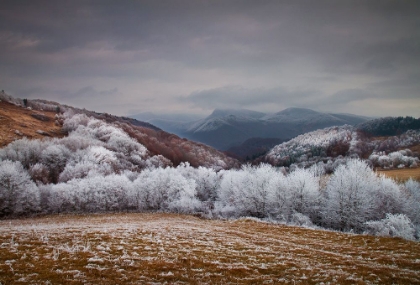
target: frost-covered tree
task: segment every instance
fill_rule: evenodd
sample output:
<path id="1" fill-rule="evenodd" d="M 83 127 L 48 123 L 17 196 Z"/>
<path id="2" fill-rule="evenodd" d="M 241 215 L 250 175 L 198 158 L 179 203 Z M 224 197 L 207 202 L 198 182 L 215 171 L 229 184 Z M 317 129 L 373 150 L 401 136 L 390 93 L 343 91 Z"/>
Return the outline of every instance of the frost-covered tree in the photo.
<path id="1" fill-rule="evenodd" d="M 404 188 L 406 196 L 405 203 L 405 213 L 415 225 L 416 226 L 417 236 L 418 238 L 420 235 L 420 182 L 410 179 L 404 183 Z"/>
<path id="2" fill-rule="evenodd" d="M 385 218 L 379 221 L 370 221 L 365 224 L 367 229 L 366 233 L 374 235 L 384 236 L 399 237 L 410 240 L 415 240 L 415 230 L 414 226 L 410 220 L 406 215 L 402 214 L 387 214 Z"/>
<path id="3" fill-rule="evenodd" d="M 401 191 L 400 187 L 391 179 L 384 176 L 379 176 L 376 180 L 372 187 L 376 187 L 373 193 L 373 215 L 369 218 L 377 220 L 385 218 L 386 214 L 396 214 L 404 212 L 404 198 Z"/>
<path id="4" fill-rule="evenodd" d="M 329 180 L 326 189 L 326 207 L 324 215 L 324 223 L 328 226 L 339 230 L 348 231 L 353 230 L 359 232 L 363 230 L 365 221 L 370 220 L 374 213 L 374 196 L 377 180 L 375 173 L 370 169 L 366 163 L 357 159 L 347 161 L 346 165 L 339 166 Z"/>
<path id="5" fill-rule="evenodd" d="M 174 169 L 172 168 L 165 168 L 167 169 L 157 168 L 159 169 L 144 170 L 133 183 L 133 196 L 136 201 L 136 206 L 138 210 L 144 210 L 187 212 L 192 212 L 202 207 L 196 196 L 196 188 L 195 181 L 191 179 L 187 179 Z"/>
<path id="6" fill-rule="evenodd" d="M 200 167 L 196 168 L 190 166 L 188 162 L 186 163 L 182 163 L 176 168 L 178 172 L 186 178 L 194 180 L 196 183 L 196 195 L 199 200 L 203 202 L 208 202 L 210 204 L 216 200 L 217 195 L 216 191 L 219 185 L 219 178 L 216 172 L 211 168 Z"/>
<path id="7" fill-rule="evenodd" d="M 70 156 L 70 152 L 65 146 L 57 144 L 52 144 L 42 151 L 41 156 L 41 162 L 48 168 L 50 181 L 54 183 L 57 183 L 60 174 L 66 166 L 67 161 Z"/>
<path id="8" fill-rule="evenodd" d="M 242 169 L 238 171 L 227 171 L 223 173 L 218 195 L 219 199 L 217 206 L 218 211 L 225 215 L 264 217 L 269 216 L 270 208 L 270 200 L 271 196 L 269 184 L 271 179 L 277 174 L 276 170 L 268 164 L 263 164 L 257 167 L 253 167 L 248 165 L 242 167 Z"/>
<path id="9" fill-rule="evenodd" d="M 48 167 L 41 163 L 35 163 L 37 164 L 31 166 L 28 171 L 33 181 L 34 181 L 38 184 L 40 183 L 44 184 L 48 184 L 49 180 L 49 171 Z"/>
<path id="10" fill-rule="evenodd" d="M 30 166 L 34 165 L 40 161 L 42 152 L 49 144 L 48 142 L 44 142 L 39 140 L 30 140 L 25 137 L 25 138 L 18 140 L 12 142 L 5 147 L 0 150 L 0 159 L 7 160 L 15 161 L 19 161 L 25 169 L 29 169 Z"/>
<path id="11" fill-rule="evenodd" d="M 300 213 L 306 215 L 312 219 L 313 221 L 318 219 L 318 215 L 320 208 L 320 204 L 321 198 L 319 188 L 319 177 L 316 176 L 310 171 L 302 169 L 298 169 L 288 175 L 287 179 L 287 183 L 286 190 L 290 193 L 289 197 L 290 201 L 289 201 L 292 212 L 296 213 Z"/>
<path id="12" fill-rule="evenodd" d="M 38 187 L 30 180 L 30 177 L 27 172 L 23 167 L 20 162 L 14 162 L 7 160 L 0 162 L 0 216 L 4 216 L 16 214 L 27 214 L 38 211 L 40 199 Z"/>

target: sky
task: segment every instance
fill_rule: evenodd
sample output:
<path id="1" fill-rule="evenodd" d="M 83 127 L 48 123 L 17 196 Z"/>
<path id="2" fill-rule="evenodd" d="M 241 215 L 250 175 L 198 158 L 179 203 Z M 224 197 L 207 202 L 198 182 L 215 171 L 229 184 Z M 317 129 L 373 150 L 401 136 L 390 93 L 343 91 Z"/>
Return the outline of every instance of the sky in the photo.
<path id="1" fill-rule="evenodd" d="M 206 115 L 216 108 L 241 108 L 267 112 L 277 112 L 289 107 L 303 107 L 325 112 L 348 113 L 371 116 L 408 116 L 420 117 L 420 1 L 355 0 L 307 1 L 296 0 L 256 1 L 217 0 L 213 1 L 188 0 L 148 1 L 77 1 L 36 1 L 2 0 L 0 7 L 0 88 L 7 93 L 20 98 L 51 100 L 81 108 L 120 115 L 131 115 L 143 112 L 199 114 Z"/>

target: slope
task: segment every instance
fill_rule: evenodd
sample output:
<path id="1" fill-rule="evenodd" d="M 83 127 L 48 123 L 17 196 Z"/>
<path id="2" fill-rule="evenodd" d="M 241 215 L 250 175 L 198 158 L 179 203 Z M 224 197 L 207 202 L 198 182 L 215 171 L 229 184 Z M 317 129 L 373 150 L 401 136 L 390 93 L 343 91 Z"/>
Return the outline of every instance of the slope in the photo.
<path id="1" fill-rule="evenodd" d="M 52 111 L 42 111 L 26 109 L 3 100 L 0 100 L 0 147 L 2 147 L 17 139 L 24 137 L 35 139 L 40 139 L 46 136 L 53 137 L 61 137 L 64 135 L 61 129 L 61 125 L 55 122 L 56 120 L 56 112 Z"/>
<path id="2" fill-rule="evenodd" d="M 383 130 L 382 126 L 375 121 L 374 124 L 364 123 L 360 126 L 353 127 L 348 125 L 337 127 L 331 127 L 317 130 L 300 135 L 288 141 L 275 146 L 261 159 L 257 159 L 257 163 L 263 161 L 278 166 L 289 166 L 293 164 L 300 167 L 308 167 L 320 162 L 326 163 L 326 168 L 329 173 L 339 164 L 345 162 L 345 159 L 357 157 L 368 160 L 372 166 L 383 169 L 406 168 L 416 168 L 419 164 L 420 153 L 418 151 L 420 144 L 420 130 L 409 130 L 405 129 L 405 132 L 395 135 L 378 137 L 373 135 L 378 129 Z M 367 132 L 366 126 L 375 126 L 375 128 L 370 128 L 371 133 Z M 392 119 L 378 120 L 387 124 Z"/>
<path id="3" fill-rule="evenodd" d="M 138 142 L 145 146 L 151 156 L 162 156 L 171 162 L 172 165 L 178 165 L 182 162 L 187 162 L 196 167 L 200 166 L 228 168 L 238 166 L 238 162 L 222 153 L 208 146 L 198 143 L 179 138 L 178 136 L 165 132 L 158 128 L 148 123 L 139 121 L 132 118 L 115 116 L 107 113 L 99 113 L 44 100 L 24 100 L 13 97 L 5 93 L 0 93 L 0 146 L 5 146 L 14 141 L 24 137 L 38 139 L 49 137 L 60 138 L 68 134 L 68 130 L 62 128 L 63 122 L 76 114 L 84 114 L 90 118 L 94 118 L 121 129 Z"/>

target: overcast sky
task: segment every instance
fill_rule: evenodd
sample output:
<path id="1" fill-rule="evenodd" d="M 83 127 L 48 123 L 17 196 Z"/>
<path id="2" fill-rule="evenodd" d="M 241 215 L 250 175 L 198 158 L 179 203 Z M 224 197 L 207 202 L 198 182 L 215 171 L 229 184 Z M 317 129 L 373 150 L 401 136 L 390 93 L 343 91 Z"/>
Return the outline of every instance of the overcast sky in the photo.
<path id="1" fill-rule="evenodd" d="M 320 111 L 352 113 L 371 116 L 402 115 L 420 116 L 420 1 L 342 1 L 278 1 L 239 1 L 229 0 L 213 1 L 185 0 L 155 1 L 34 1 L 3 1 L 0 6 L 0 88 L 17 97 L 47 99 L 96 111 L 125 115 L 148 111 L 155 112 L 208 114 L 215 108 L 243 108 L 268 112 L 276 112 L 288 107 L 305 107 Z"/>

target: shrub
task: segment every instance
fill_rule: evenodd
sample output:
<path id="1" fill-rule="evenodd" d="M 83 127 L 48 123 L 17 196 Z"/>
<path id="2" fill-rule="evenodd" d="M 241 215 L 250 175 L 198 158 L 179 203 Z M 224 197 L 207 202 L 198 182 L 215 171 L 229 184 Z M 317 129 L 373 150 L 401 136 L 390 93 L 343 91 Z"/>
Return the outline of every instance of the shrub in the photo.
<path id="1" fill-rule="evenodd" d="M 406 215 L 402 214 L 387 214 L 385 219 L 378 221 L 370 221 L 366 223 L 367 229 L 366 233 L 374 235 L 382 236 L 399 237 L 410 240 L 414 240 L 415 238 L 414 233 L 415 235 L 415 230 L 414 226 L 410 220 Z"/>

